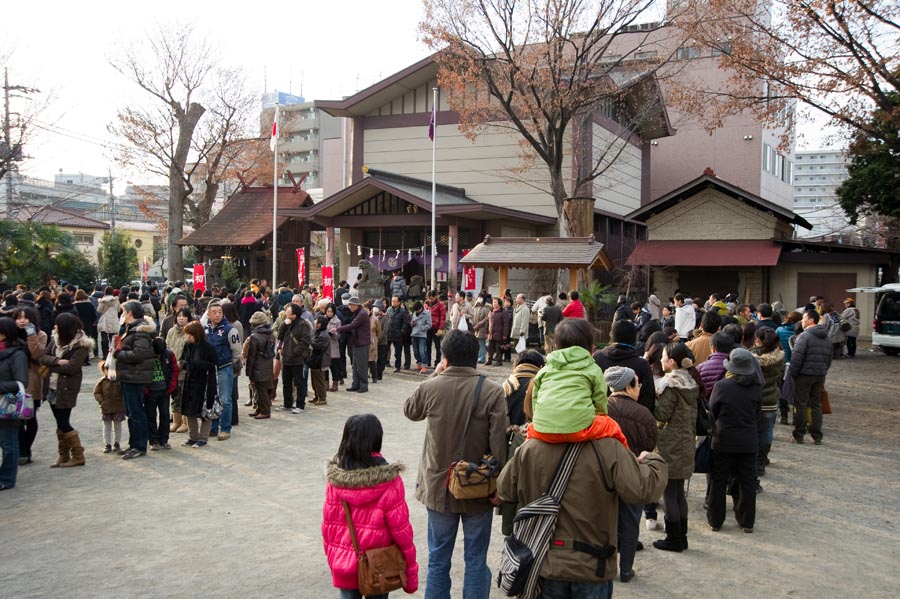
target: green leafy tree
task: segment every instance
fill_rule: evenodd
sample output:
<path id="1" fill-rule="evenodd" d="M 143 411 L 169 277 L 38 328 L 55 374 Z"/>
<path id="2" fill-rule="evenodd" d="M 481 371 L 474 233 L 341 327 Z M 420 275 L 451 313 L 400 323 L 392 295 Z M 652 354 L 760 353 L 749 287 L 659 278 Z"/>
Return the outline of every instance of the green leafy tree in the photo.
<path id="1" fill-rule="evenodd" d="M 869 216 L 900 217 L 900 123 L 900 93 L 889 94 L 894 109 L 875 111 L 869 130 L 860 131 L 848 150 L 851 162 L 848 168 L 848 177 L 836 191 L 841 205 L 853 225 L 862 217 Z"/>
<path id="2" fill-rule="evenodd" d="M 56 260 L 56 268 L 55 273 L 60 279 L 84 289 L 89 290 L 96 282 L 98 278 L 98 269 L 86 252 L 73 249 L 66 248 L 57 255 Z"/>
<path id="3" fill-rule="evenodd" d="M 110 286 L 119 287 L 127 284 L 137 275 L 139 266 L 136 249 L 134 248 L 129 235 L 118 231 L 112 231 L 105 234 L 101 242 L 99 254 L 100 272 Z"/>
<path id="4" fill-rule="evenodd" d="M 224 261 L 222 268 L 222 276 L 225 282 L 226 288 L 234 290 L 240 285 L 240 274 L 238 268 L 236 259 L 229 259 Z"/>
<path id="5" fill-rule="evenodd" d="M 47 282 L 51 276 L 64 278 L 60 272 L 61 264 L 67 265 L 77 261 L 74 237 L 69 233 L 62 231 L 56 227 L 33 222 L 20 223 L 3 219 L 0 223 L 0 274 L 8 285 L 22 283 L 32 287 L 37 287 Z"/>

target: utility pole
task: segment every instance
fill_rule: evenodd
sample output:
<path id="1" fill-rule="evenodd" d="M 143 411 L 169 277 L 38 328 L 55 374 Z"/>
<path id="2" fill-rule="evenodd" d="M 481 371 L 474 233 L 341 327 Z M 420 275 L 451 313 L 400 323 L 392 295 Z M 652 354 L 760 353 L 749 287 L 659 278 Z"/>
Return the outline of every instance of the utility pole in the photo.
<path id="1" fill-rule="evenodd" d="M 109 177 L 108 176 L 109 189 L 109 200 L 110 218 L 111 232 L 115 233 L 116 224 L 115 203 L 115 198 L 113 194 L 113 181 L 111 173 L 111 168 L 110 166 L 108 171 Z"/>
<path id="2" fill-rule="evenodd" d="M 4 202 L 0 203 L 0 214 L 6 215 L 12 205 L 13 199 L 13 189 L 12 172 L 16 170 L 16 163 L 22 160 L 21 133 L 19 142 L 13 142 L 12 135 L 11 112 L 10 107 L 10 91 L 17 91 L 27 95 L 40 91 L 36 89 L 18 85 L 10 85 L 8 78 L 8 68 L 4 68 L 3 92 L 4 100 L 3 127 L 3 139 L 0 143 L 0 178 L 6 176 L 6 190 L 4 198 Z M 22 127 L 21 121 L 18 126 Z"/>

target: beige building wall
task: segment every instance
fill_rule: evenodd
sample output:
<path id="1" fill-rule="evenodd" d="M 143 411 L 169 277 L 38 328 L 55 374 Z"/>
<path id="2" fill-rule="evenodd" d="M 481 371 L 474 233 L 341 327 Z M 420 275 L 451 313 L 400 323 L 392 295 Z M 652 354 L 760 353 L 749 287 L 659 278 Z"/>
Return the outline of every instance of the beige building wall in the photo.
<path id="1" fill-rule="evenodd" d="M 771 269 L 771 278 L 772 300 L 780 299 L 787 310 L 792 310 L 806 303 L 807 298 L 797 298 L 797 284 L 798 274 L 804 272 L 829 273 L 855 273 L 857 277 L 857 287 L 872 287 L 876 285 L 876 267 L 869 265 L 837 264 L 833 265 L 823 264 L 803 264 L 783 263 Z M 847 296 L 855 296 L 857 307 L 860 311 L 860 339 L 871 339 L 875 307 L 875 293 L 856 293 Z"/>
<path id="2" fill-rule="evenodd" d="M 557 216 L 555 205 L 549 192 L 550 186 L 546 168 L 540 161 L 523 170 L 517 134 L 492 128 L 480 134 L 474 142 L 466 138 L 456 125 L 438 125 L 436 135 L 436 178 L 438 183 L 464 188 L 468 196 L 481 202 L 548 216 Z M 400 128 L 366 129 L 364 139 L 364 164 L 369 167 L 430 181 L 432 174 L 432 149 L 426 127 L 404 127 Z M 563 171 L 571 174 L 571 156 L 564 160 Z"/>
<path id="3" fill-rule="evenodd" d="M 594 124 L 592 133 L 593 161 L 602 160 L 600 168 L 606 170 L 593 181 L 593 194 L 595 201 L 595 208 L 618 215 L 625 215 L 641 207 L 641 180 L 642 158 L 641 149 L 619 137 L 598 124 Z"/>
<path id="4" fill-rule="evenodd" d="M 63 231 L 67 232 L 73 235 L 76 241 L 75 245 L 77 250 L 86 252 L 94 264 L 98 264 L 98 254 L 103 236 L 106 231 L 104 229 L 96 228 L 66 227 L 58 227 Z"/>
<path id="5" fill-rule="evenodd" d="M 719 240 L 741 240 L 790 239 L 792 235 L 792 228 L 774 216 L 746 205 L 713 189 L 706 189 L 677 205 L 649 218 L 647 222 L 649 240 L 675 240 L 696 239 Z"/>

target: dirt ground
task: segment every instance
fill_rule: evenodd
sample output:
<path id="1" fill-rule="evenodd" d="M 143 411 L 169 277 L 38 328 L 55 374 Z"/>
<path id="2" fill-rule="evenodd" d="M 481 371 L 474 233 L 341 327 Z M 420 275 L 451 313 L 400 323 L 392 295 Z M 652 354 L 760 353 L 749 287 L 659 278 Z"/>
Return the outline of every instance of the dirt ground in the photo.
<path id="1" fill-rule="evenodd" d="M 247 421 L 245 407 L 232 439 L 197 450 L 178 446 L 186 435 L 172 435 L 173 449 L 128 462 L 102 453 L 100 413 L 90 393 L 97 371 L 90 367 L 73 419 L 87 448 L 87 467 L 63 470 L 47 468 L 56 451 L 51 412 L 42 408 L 33 464 L 20 468 L 17 488 L 0 493 L 0 596 L 13 598 L 66 596 L 74 598 L 137 597 L 335 597 L 318 530 L 324 493 L 324 463 L 336 450 L 345 417 L 363 411 L 377 414 L 385 426 L 385 457 L 408 465 L 405 481 L 419 555 L 421 588 L 413 597 L 423 597 L 427 552 L 424 508 L 411 497 L 425 425 L 405 420 L 401 406 L 418 382 L 414 375 L 391 375 L 365 395 L 336 393 L 325 407 L 309 407 L 304 415 L 277 413 L 270 421 Z M 778 424 L 754 534 L 743 534 L 731 518 L 719 534 L 708 530 L 702 509 L 703 478 L 696 475 L 689 490 L 690 550 L 677 555 L 647 548 L 636 559 L 637 578 L 627 584 L 615 583 L 615 597 L 822 597 L 895 598 L 900 596 L 900 518 L 895 504 L 900 490 L 900 447 L 897 430 L 900 358 L 889 358 L 862 345 L 857 359 L 836 361 L 827 381 L 835 414 L 826 417 L 823 446 L 788 444 L 789 428 Z M 502 542 L 497 519 L 488 560 L 495 571 Z M 461 534 L 454 563 L 454 597 L 461 597 Z M 641 529 L 645 546 L 664 534 Z M 506 368 L 491 374 L 500 381 L 509 372 Z M 246 379 L 241 378 L 241 395 L 246 398 Z"/>

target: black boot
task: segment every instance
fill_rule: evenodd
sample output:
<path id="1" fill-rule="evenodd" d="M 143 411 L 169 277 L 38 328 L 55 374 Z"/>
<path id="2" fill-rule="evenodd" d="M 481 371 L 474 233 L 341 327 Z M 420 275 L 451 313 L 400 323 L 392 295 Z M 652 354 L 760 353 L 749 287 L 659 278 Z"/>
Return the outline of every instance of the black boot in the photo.
<path id="1" fill-rule="evenodd" d="M 788 419 L 788 412 L 785 408 L 785 410 L 781 410 L 780 420 L 780 424 L 784 425 L 788 425 L 789 424 Z"/>
<path id="2" fill-rule="evenodd" d="M 764 466 L 766 466 L 770 465 L 770 461 L 768 456 L 771 449 L 771 444 L 764 446 L 764 457 L 763 462 Z"/>
<path id="3" fill-rule="evenodd" d="M 654 547 L 661 550 L 678 552 L 682 552 L 683 548 L 681 528 L 681 521 L 670 521 L 666 518 L 665 522 L 666 530 L 666 538 L 659 540 L 653 542 Z"/>
<path id="4" fill-rule="evenodd" d="M 688 547 L 687 533 L 688 531 L 688 520 L 689 519 L 685 518 L 680 520 L 681 528 L 681 533 L 682 549 L 687 551 Z"/>

